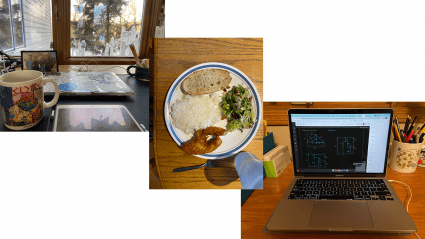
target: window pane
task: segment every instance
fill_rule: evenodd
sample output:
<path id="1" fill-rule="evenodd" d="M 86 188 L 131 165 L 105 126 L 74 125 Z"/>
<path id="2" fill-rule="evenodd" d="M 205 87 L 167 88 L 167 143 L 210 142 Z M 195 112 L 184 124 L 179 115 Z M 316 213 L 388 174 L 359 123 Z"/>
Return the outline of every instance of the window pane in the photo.
<path id="1" fill-rule="evenodd" d="M 71 0 L 71 56 L 133 56 L 128 46 L 129 44 L 134 43 L 138 52 L 140 43 L 140 34 L 143 5 L 144 1 L 140 0 L 105 0 L 101 1 L 95 0 Z"/>
<path id="2" fill-rule="evenodd" d="M 4 48 L 9 55 L 16 56 L 20 56 L 20 51 L 24 50 L 28 51 L 35 50 L 50 50 L 50 42 L 52 42 L 51 0 L 0 0 L 0 45 Z M 13 28 L 13 38 L 12 35 L 12 26 Z M 5 49 L 5 45 L 9 49 Z M 9 3 L 11 7 L 9 10 Z M 12 18 L 12 24 L 10 21 Z"/>
<path id="3" fill-rule="evenodd" d="M 26 50 L 50 50 L 50 42 L 52 42 L 52 19 L 51 0 L 23 0 L 23 21 L 24 19 L 25 40 Z"/>
<path id="4" fill-rule="evenodd" d="M 20 47 L 22 47 L 24 44 L 22 28 L 22 16 L 20 0 L 12 0 L 11 4 L 11 8 L 13 27 L 14 34 L 15 48 Z"/>
<path id="5" fill-rule="evenodd" d="M 0 0 L 0 46 L 5 50 L 9 49 L 13 49 L 10 20 L 10 13 L 9 4 L 8 0 Z"/>

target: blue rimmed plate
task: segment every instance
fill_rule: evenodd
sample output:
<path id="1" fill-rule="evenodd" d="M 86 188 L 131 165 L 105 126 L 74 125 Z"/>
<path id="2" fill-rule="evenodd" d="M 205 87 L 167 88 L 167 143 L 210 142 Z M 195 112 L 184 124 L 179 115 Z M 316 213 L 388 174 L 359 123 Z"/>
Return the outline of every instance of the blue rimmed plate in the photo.
<path id="1" fill-rule="evenodd" d="M 254 137 L 259 127 L 262 113 L 262 104 L 258 93 L 253 83 L 243 72 L 232 66 L 221 63 L 210 62 L 197 65 L 183 72 L 172 84 L 166 96 L 164 108 L 164 116 L 166 125 L 169 132 L 174 141 L 180 146 L 193 138 L 194 132 L 190 134 L 187 134 L 173 125 L 173 119 L 170 114 L 172 105 L 179 99 L 180 99 L 186 94 L 181 91 L 181 84 L 188 75 L 196 71 L 206 69 L 221 69 L 226 70 L 230 73 L 232 80 L 229 87 L 240 85 L 245 87 L 249 87 L 249 91 L 253 99 L 253 109 L 256 121 L 253 128 L 249 129 L 244 129 L 243 131 L 237 130 L 221 137 L 223 143 L 214 151 L 210 153 L 201 155 L 194 155 L 198 157 L 209 159 L 218 159 L 231 156 L 237 153 L 246 147 Z M 215 126 L 226 128 L 227 120 L 222 120 L 213 126 Z M 220 97 L 225 93 L 221 90 L 216 92 Z"/>

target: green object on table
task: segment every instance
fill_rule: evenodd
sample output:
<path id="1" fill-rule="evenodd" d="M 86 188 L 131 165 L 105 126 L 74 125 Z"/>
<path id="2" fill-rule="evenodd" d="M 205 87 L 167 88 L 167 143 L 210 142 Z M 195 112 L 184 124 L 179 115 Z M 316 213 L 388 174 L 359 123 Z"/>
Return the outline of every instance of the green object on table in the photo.
<path id="1" fill-rule="evenodd" d="M 263 161 L 263 163 L 267 178 L 268 177 L 277 177 L 277 174 L 274 166 L 273 161 Z"/>

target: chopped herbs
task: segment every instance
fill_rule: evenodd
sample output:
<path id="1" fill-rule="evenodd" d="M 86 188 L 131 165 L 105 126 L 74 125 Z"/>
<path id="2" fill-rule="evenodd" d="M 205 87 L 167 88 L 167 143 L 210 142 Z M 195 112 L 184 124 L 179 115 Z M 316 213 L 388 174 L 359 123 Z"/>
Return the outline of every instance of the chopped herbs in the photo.
<path id="1" fill-rule="evenodd" d="M 220 105 L 223 113 L 228 120 L 227 129 L 231 132 L 237 129 L 241 130 L 251 128 L 253 127 L 255 120 L 252 108 L 252 97 L 249 93 L 249 87 L 245 88 L 239 84 L 238 86 L 234 86 L 222 97 L 222 101 Z"/>

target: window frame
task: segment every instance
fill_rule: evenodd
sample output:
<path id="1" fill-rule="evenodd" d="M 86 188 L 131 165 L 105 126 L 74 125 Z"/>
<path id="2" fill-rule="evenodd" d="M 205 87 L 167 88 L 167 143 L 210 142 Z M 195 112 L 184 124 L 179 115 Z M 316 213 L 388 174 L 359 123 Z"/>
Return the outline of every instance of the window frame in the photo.
<path id="1" fill-rule="evenodd" d="M 9 13 L 9 23 L 11 31 L 10 33 L 11 35 L 12 44 L 12 48 L 4 49 L 4 50 L 6 53 L 15 51 L 26 47 L 25 28 L 24 22 L 23 5 L 23 0 L 19 0 L 20 4 L 21 24 L 22 31 L 23 45 L 17 47 L 15 43 L 15 31 L 13 23 L 12 8 L 12 0 L 6 0 L 8 1 Z"/>
<path id="2" fill-rule="evenodd" d="M 135 64 L 135 61 L 133 57 L 106 57 L 102 56 L 88 57 L 75 57 L 71 56 L 71 27 L 70 23 L 71 19 L 71 0 L 52 0 L 52 14 L 53 36 L 53 42 L 54 48 L 58 53 L 58 57 L 59 65 L 73 65 L 90 62 L 89 64 L 97 64 L 95 63 L 106 65 L 128 65 Z M 149 44 L 149 39 L 154 37 L 155 28 L 158 24 L 162 4 L 166 1 L 162 0 L 144 0 L 144 9 L 142 19 L 142 29 L 140 49 L 138 54 L 139 58 L 148 58 Z"/>

